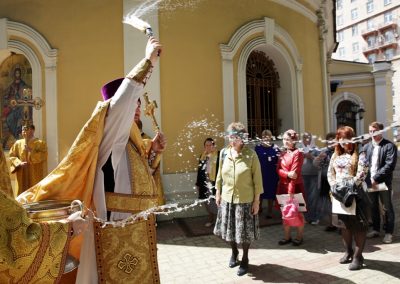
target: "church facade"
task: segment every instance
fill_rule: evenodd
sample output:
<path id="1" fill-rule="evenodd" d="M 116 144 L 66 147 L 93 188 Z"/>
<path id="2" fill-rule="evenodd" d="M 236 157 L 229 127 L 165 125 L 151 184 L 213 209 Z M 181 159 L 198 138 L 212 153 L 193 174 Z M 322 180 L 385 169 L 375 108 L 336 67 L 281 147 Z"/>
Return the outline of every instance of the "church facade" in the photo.
<path id="1" fill-rule="evenodd" d="M 47 142 L 49 154 L 48 165 L 50 171 L 64 157 L 79 131 L 89 117 L 97 101 L 101 100 L 100 89 L 106 82 L 123 76 L 142 57 L 147 38 L 141 31 L 122 23 L 123 17 L 141 7 L 140 17 L 149 23 L 164 47 L 159 65 L 155 67 L 146 89 L 151 99 L 157 102 L 156 117 L 161 128 L 168 138 L 168 148 L 164 155 L 162 165 L 163 183 L 167 200 L 193 200 L 197 195 L 194 188 L 197 159 L 202 151 L 203 142 L 206 137 L 216 138 L 218 149 L 224 145 L 223 131 L 232 121 L 241 121 L 247 126 L 251 137 L 259 137 L 263 129 L 271 129 L 276 137 L 290 127 L 300 132 L 307 131 L 321 137 L 335 128 L 329 77 L 328 61 L 336 46 L 334 1 L 312 0 L 230 0 L 224 1 L 202 0 L 141 1 L 137 0 L 71 1 L 56 1 L 44 0 L 37 2 L 3 0 L 0 5 L 0 91 L 3 96 L 12 80 L 12 72 L 17 64 L 25 63 L 23 76 L 32 90 L 32 100 L 41 101 L 40 107 L 31 104 L 32 118 L 38 136 Z M 143 116 L 144 132 L 153 137 L 152 122 Z M 22 56 L 19 62 L 15 56 Z"/>

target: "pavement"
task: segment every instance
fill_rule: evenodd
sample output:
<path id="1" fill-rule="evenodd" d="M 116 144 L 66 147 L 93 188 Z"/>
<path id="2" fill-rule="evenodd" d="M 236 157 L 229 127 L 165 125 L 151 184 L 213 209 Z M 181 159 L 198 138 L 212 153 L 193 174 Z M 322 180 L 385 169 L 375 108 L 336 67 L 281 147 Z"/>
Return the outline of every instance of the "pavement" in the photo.
<path id="1" fill-rule="evenodd" d="M 249 253 L 249 274 L 240 277 L 236 275 L 238 267 L 229 268 L 228 263 L 231 253 L 230 247 L 226 242 L 211 234 L 197 237 L 189 237 L 175 220 L 159 222 L 157 227 L 158 249 L 158 260 L 161 283 L 285 283 L 400 283 L 400 166 L 396 170 L 393 184 L 394 192 L 394 204 L 397 217 L 393 244 L 382 244 L 383 232 L 379 238 L 368 239 L 363 255 L 365 259 L 363 269 L 356 271 L 348 271 L 348 264 L 338 264 L 344 252 L 341 237 L 337 232 L 328 232 L 324 230 L 326 224 L 305 226 L 304 243 L 298 247 L 291 245 L 279 246 L 278 242 L 283 236 L 282 225 L 270 225 L 261 228 L 261 235 L 260 239 L 252 243 Z"/>

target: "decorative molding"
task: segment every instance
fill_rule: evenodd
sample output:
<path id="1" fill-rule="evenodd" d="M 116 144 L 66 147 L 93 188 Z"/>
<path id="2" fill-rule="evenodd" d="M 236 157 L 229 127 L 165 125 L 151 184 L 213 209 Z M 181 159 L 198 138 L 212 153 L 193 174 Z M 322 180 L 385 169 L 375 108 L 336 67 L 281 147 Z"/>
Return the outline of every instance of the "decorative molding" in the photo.
<path id="1" fill-rule="evenodd" d="M 57 109 L 57 76 L 56 72 L 57 68 L 57 50 L 52 48 L 44 37 L 34 29 L 24 24 L 16 22 L 3 18 L 0 22 L 6 25 L 7 50 L 26 56 L 32 67 L 32 91 L 34 96 L 44 97 L 46 113 L 46 140 L 48 147 L 48 170 L 51 171 L 59 162 L 58 144 Z M 36 133 L 38 137 L 43 137 L 43 121 L 42 112 L 33 112 L 33 120 L 36 127 Z M 41 60 L 45 63 L 43 67 L 41 63 Z M 45 78 L 43 79 L 43 69 Z M 44 80 L 46 85 L 42 85 Z M 18 40 L 20 37 L 23 41 Z"/>
<path id="2" fill-rule="evenodd" d="M 40 51 L 41 55 L 43 55 L 43 59 L 45 63 L 45 67 L 52 66 L 56 66 L 57 60 L 57 49 L 52 49 L 45 38 L 42 35 L 32 28 L 24 24 L 7 20 L 7 31 L 10 36 L 20 37 L 26 40 L 33 45 L 36 49 Z"/>
<path id="3" fill-rule="evenodd" d="M 354 84 L 344 85 L 338 86 L 337 90 L 348 88 L 353 88 L 368 87 L 372 87 L 376 85 L 372 83 L 366 83 L 362 84 L 362 83 L 360 84 Z"/>
<path id="4" fill-rule="evenodd" d="M 255 20 L 244 25 L 236 31 L 227 44 L 221 44 L 220 49 L 222 58 L 223 86 L 224 117 L 225 127 L 234 120 L 235 116 L 234 93 L 235 88 L 234 84 L 233 63 L 233 59 L 237 54 L 239 48 L 242 48 L 238 62 L 238 98 L 239 120 L 246 124 L 247 118 L 246 85 L 246 64 L 251 52 L 257 48 L 266 45 L 272 48 L 284 58 L 290 72 L 291 91 L 293 107 L 292 111 L 293 115 L 293 127 L 302 131 L 304 130 L 304 118 L 303 116 L 304 110 L 302 76 L 302 61 L 297 48 L 293 40 L 285 30 L 275 23 L 274 19 L 265 18 L 262 20 Z M 260 33 L 265 37 L 256 37 L 248 41 L 251 38 Z M 269 34 L 272 33 L 273 37 Z"/>
<path id="5" fill-rule="evenodd" d="M 331 75 L 330 77 L 331 81 L 333 80 L 344 81 L 348 81 L 363 80 L 372 79 L 375 77 L 370 73 L 352 73 L 354 74 L 349 74 Z"/>
<path id="6" fill-rule="evenodd" d="M 237 51 L 247 39 L 253 35 L 258 33 L 262 33 L 265 29 L 266 22 L 263 19 L 259 20 L 252 21 L 239 28 L 234 34 L 229 41 L 228 44 L 220 44 L 220 47 L 222 58 L 226 60 L 232 60 Z"/>

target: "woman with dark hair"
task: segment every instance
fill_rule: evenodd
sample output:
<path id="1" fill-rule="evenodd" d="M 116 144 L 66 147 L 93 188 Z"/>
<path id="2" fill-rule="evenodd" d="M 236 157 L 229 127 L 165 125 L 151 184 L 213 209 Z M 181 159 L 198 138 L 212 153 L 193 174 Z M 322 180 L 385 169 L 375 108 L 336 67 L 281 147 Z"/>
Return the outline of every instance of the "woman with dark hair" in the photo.
<path id="1" fill-rule="evenodd" d="M 284 194 L 289 194 L 291 199 L 293 199 L 295 194 L 302 193 L 304 199 L 304 187 L 301 173 L 304 157 L 303 153 L 296 148 L 296 144 L 298 141 L 298 135 L 294 130 L 290 129 L 283 134 L 283 145 L 285 149 L 281 154 L 278 161 L 277 171 L 279 176 L 279 181 L 277 189 L 277 195 Z M 303 240 L 304 224 L 304 217 L 301 213 L 300 217 L 302 220 L 302 225 L 297 227 L 297 233 L 296 238 L 292 240 L 290 233 L 291 226 L 284 221 L 283 224 L 284 234 L 284 238 L 277 243 L 280 245 L 285 245 L 292 242 L 294 246 L 298 246 L 302 244 Z"/>
<path id="2" fill-rule="evenodd" d="M 342 239 L 346 250 L 345 254 L 339 261 L 341 264 L 350 263 L 349 270 L 358 270 L 362 268 L 363 258 L 362 254 L 366 239 L 366 235 L 368 228 L 368 221 L 367 210 L 368 208 L 367 197 L 361 185 L 364 181 L 368 172 L 368 162 L 364 152 L 358 153 L 357 145 L 351 140 L 355 135 L 354 130 L 348 126 L 343 126 L 338 129 L 336 133 L 336 140 L 337 144 L 328 168 L 327 178 L 331 188 L 337 184 L 347 180 L 352 180 L 357 187 L 356 208 L 355 215 L 351 215 L 343 214 L 333 215 L 333 220 L 334 224 L 341 229 Z M 353 251 L 353 238 L 355 242 L 355 248 Z"/>
<path id="3" fill-rule="evenodd" d="M 217 218 L 214 230 L 214 234 L 220 237 L 229 243 L 232 249 L 232 254 L 229 263 L 229 267 L 233 268 L 239 264 L 238 259 L 238 244 L 241 244 L 243 249 L 243 255 L 237 275 L 241 276 L 247 273 L 249 260 L 248 253 L 251 242 L 259 238 L 259 227 L 258 216 L 260 197 L 262 190 L 262 179 L 260 165 L 257 154 L 244 143 L 247 137 L 247 131 L 242 123 L 236 122 L 230 124 L 227 129 L 229 141 L 229 145 L 220 151 L 220 160 L 219 169 L 216 182 L 216 203 L 219 207 Z"/>
<path id="4" fill-rule="evenodd" d="M 215 141 L 211 138 L 206 138 L 204 142 L 204 152 L 200 155 L 199 160 L 197 175 L 196 186 L 198 190 L 199 194 L 199 199 L 207 199 L 211 195 L 215 195 L 215 183 L 216 175 L 218 167 L 218 159 L 219 161 L 218 152 L 215 148 Z M 215 222 L 215 216 L 217 212 L 216 204 L 214 199 L 210 199 L 209 203 L 205 204 L 206 209 L 209 215 L 209 219 L 205 226 L 210 228 Z"/>

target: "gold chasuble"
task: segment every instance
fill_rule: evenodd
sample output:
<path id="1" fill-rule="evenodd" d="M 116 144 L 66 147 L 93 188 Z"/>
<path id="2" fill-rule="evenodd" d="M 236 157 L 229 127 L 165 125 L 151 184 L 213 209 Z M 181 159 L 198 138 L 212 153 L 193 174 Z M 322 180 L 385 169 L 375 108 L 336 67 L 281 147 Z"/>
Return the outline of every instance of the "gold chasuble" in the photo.
<path id="1" fill-rule="evenodd" d="M 47 158 L 47 146 L 45 142 L 40 140 L 37 138 L 32 138 L 26 146 L 26 140 L 24 139 L 17 140 L 11 148 L 9 153 L 11 165 L 10 169 L 11 173 L 15 173 L 17 178 L 16 189 L 16 194 L 17 196 L 26 190 L 40 181 L 44 177 L 45 169 Z M 27 166 L 21 166 L 21 162 L 28 162 Z M 33 150 L 28 153 L 26 149 L 28 147 Z"/>
<path id="2" fill-rule="evenodd" d="M 99 146 L 102 138 L 105 118 L 109 103 L 108 101 L 98 103 L 91 117 L 81 130 L 70 149 L 67 155 L 51 173 L 37 184 L 26 191 L 18 197 L 18 201 L 22 203 L 30 203 L 43 200 L 73 200 L 77 199 L 82 201 L 86 207 L 92 208 L 92 198 Z M 79 260 L 82 236 L 78 236 L 72 240 L 70 248 L 70 254 Z"/>
<path id="3" fill-rule="evenodd" d="M 46 222 L 34 223 L 27 215 L 26 211 L 13 199 L 5 195 L 4 192 L 0 191 L 0 210 L 1 214 L 0 225 L 0 283 L 55 283 L 59 281 L 64 270 L 67 253 L 70 240 L 71 223 L 51 222 Z"/>
<path id="4" fill-rule="evenodd" d="M 3 151 L 1 147 L 0 149 L 0 191 L 2 191 L 8 195 L 9 196 L 13 198 L 15 197 L 13 191 L 11 184 L 9 169 L 7 165 L 7 162 Z"/>

